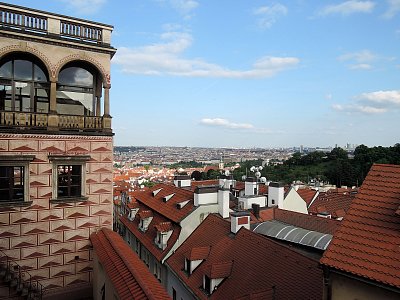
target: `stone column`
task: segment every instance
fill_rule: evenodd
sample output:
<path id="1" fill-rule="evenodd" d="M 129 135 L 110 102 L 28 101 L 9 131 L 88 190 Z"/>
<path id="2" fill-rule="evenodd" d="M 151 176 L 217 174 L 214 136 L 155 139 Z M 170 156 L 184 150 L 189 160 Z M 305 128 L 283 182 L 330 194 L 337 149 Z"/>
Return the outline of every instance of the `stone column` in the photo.
<path id="1" fill-rule="evenodd" d="M 57 131 L 58 129 L 58 120 L 56 99 L 57 95 L 56 96 L 57 91 L 56 86 L 57 88 L 57 83 L 55 79 L 52 79 L 50 85 L 50 101 L 49 105 L 48 124 L 48 131 Z"/>
<path id="2" fill-rule="evenodd" d="M 111 133 L 112 132 L 111 127 L 110 105 L 109 100 L 109 95 L 110 85 L 106 85 L 105 87 L 104 85 L 104 103 L 103 122 L 103 131 Z"/>
<path id="3" fill-rule="evenodd" d="M 101 102 L 100 98 L 101 98 L 100 96 L 96 96 L 96 109 L 95 116 L 100 116 L 101 112 L 101 107 L 100 109 Z"/>
<path id="4" fill-rule="evenodd" d="M 110 117 L 110 111 L 109 98 L 109 94 L 110 86 L 105 86 L 104 89 L 104 117 Z"/>

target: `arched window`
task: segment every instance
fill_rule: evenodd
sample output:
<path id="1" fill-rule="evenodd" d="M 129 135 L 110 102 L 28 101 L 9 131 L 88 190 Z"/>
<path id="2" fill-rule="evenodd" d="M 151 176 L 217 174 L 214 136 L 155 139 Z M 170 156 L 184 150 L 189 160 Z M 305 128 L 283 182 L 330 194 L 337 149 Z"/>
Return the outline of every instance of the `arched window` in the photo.
<path id="1" fill-rule="evenodd" d="M 58 77 L 57 98 L 57 112 L 61 114 L 91 116 L 95 115 L 96 100 L 95 96 L 97 77 L 97 72 L 88 67 L 82 67 L 82 64 L 73 63 L 68 65 L 61 70 Z"/>
<path id="2" fill-rule="evenodd" d="M 3 58 L 0 62 L 0 110 L 11 111 L 31 112 L 48 113 L 49 109 L 49 85 L 48 78 L 45 66 L 36 58 L 28 54 L 17 54 Z"/>

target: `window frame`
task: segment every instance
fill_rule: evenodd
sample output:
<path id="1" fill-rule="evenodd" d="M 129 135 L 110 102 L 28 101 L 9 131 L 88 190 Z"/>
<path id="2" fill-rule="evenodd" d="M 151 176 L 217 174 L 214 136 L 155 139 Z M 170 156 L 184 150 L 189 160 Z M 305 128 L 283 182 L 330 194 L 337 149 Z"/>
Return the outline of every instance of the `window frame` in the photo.
<path id="1" fill-rule="evenodd" d="M 23 187 L 24 195 L 22 200 L 10 200 L 0 201 L 0 206 L 7 205 L 29 205 L 33 202 L 31 200 L 30 202 L 29 183 L 30 183 L 29 178 L 30 169 L 29 171 L 30 162 L 34 161 L 35 155 L 0 155 L 0 167 L 23 167 L 24 169 L 23 174 Z"/>
<path id="2" fill-rule="evenodd" d="M 52 197 L 51 201 L 83 201 L 88 199 L 86 196 L 86 164 L 90 159 L 89 155 L 72 156 L 56 155 L 49 155 L 49 160 L 53 163 L 52 168 Z M 81 167 L 81 192 L 79 196 L 74 196 L 58 197 L 58 166 L 73 166 L 77 165 Z"/>

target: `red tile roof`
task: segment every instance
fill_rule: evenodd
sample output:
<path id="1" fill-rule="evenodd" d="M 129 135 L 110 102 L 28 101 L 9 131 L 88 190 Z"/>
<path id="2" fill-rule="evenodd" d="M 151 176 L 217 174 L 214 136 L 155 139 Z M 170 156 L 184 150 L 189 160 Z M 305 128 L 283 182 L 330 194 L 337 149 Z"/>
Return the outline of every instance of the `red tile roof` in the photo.
<path id="1" fill-rule="evenodd" d="M 308 208 L 309 213 L 316 214 L 325 212 L 332 215 L 336 213 L 336 212 L 343 209 L 346 213 L 350 206 L 350 205 L 356 194 L 355 192 L 350 192 L 348 191 L 344 192 L 340 192 L 333 190 L 334 191 L 321 192 Z"/>
<path id="2" fill-rule="evenodd" d="M 400 165 L 390 165 L 374 164 L 371 168 L 358 193 L 352 203 L 340 228 L 336 233 L 331 243 L 321 259 L 321 263 L 332 268 L 340 270 L 381 283 L 400 288 L 400 217 L 396 213 L 400 204 Z"/>
<path id="3" fill-rule="evenodd" d="M 139 191 L 134 193 L 133 195 L 136 201 L 143 204 L 152 210 L 157 212 L 173 222 L 178 223 L 188 215 L 191 213 L 194 208 L 193 202 L 194 194 L 191 190 L 187 190 L 182 188 L 175 187 L 174 185 L 167 184 L 158 184 L 151 188 L 145 191 Z M 181 208 L 181 209 L 176 206 L 178 205 L 176 204 L 187 200 L 191 200 L 188 204 Z M 166 202 L 164 202 L 164 197 L 168 196 L 173 194 L 175 195 Z M 157 189 L 161 189 L 154 197 L 153 195 L 153 191 L 159 190 Z"/>
<path id="4" fill-rule="evenodd" d="M 143 210 L 139 211 L 138 215 L 140 219 L 145 219 L 153 216 L 153 214 L 151 210 Z"/>
<path id="5" fill-rule="evenodd" d="M 167 232 L 173 230 L 173 226 L 172 226 L 171 222 L 160 222 L 160 223 L 155 225 L 156 230 L 159 232 Z"/>
<path id="6" fill-rule="evenodd" d="M 164 217 L 157 213 L 153 213 L 153 218 L 146 232 L 142 232 L 138 227 L 140 219 L 138 214 L 133 221 L 131 221 L 125 216 L 120 217 L 120 221 L 125 225 L 130 232 L 135 235 L 144 246 L 158 261 L 162 261 L 172 247 L 176 242 L 179 236 L 180 230 L 181 232 L 181 227 L 175 224 L 170 223 L 173 231 L 167 243 L 167 247 L 163 250 L 158 247 L 154 242 L 154 241 L 157 236 L 157 228 L 154 226 L 164 222 L 169 222 Z M 139 210 L 139 215 L 141 209 L 145 209 L 142 204 Z"/>
<path id="7" fill-rule="evenodd" d="M 210 214 L 181 246 L 167 260 L 168 266 L 179 276 L 181 281 L 192 290 L 196 297 L 200 299 L 261 299 L 270 299 L 274 295 L 276 299 L 322 299 L 322 271 L 318 266 L 318 262 L 302 255 L 272 240 L 245 229 L 241 228 L 235 236 L 230 233 L 230 222 L 224 220 L 217 215 Z M 225 270 L 222 275 L 227 275 L 229 270 L 227 262 L 231 265 L 230 274 L 208 298 L 202 289 L 203 276 L 212 270 L 221 268 Z M 196 247 L 210 247 L 210 252 L 207 258 L 188 276 L 184 269 L 185 255 Z M 270 292 L 276 287 L 275 292 Z"/>
<path id="8" fill-rule="evenodd" d="M 314 215 L 309 215 L 301 213 L 276 208 L 274 211 L 274 219 L 281 222 L 303 228 L 305 229 L 319 232 L 333 235 L 339 228 L 341 224 L 341 221 L 319 217 Z"/>
<path id="9" fill-rule="evenodd" d="M 210 246 L 205 246 L 203 247 L 195 247 L 188 251 L 185 255 L 186 258 L 190 260 L 202 260 L 207 258 L 209 254 L 210 250 Z"/>
<path id="10" fill-rule="evenodd" d="M 306 202 L 308 208 L 311 202 L 314 198 L 317 192 L 316 190 L 308 189 L 298 189 L 297 192 L 304 201 Z"/>
<path id="11" fill-rule="evenodd" d="M 196 187 L 200 186 L 217 185 L 219 184 L 219 180 L 217 179 L 213 180 L 209 180 L 193 181 L 191 183 L 191 188 L 193 192 L 196 188 Z"/>
<path id="12" fill-rule="evenodd" d="M 231 275 L 231 273 L 233 265 L 233 261 L 229 261 L 227 262 L 213 263 L 206 268 L 205 273 L 208 277 L 212 279 L 225 278 Z"/>
<path id="13" fill-rule="evenodd" d="M 109 229 L 103 228 L 89 237 L 100 262 L 104 268 L 118 295 L 118 299 L 171 299 L 164 288 L 150 272 L 147 267 L 122 239 L 118 234 Z"/>

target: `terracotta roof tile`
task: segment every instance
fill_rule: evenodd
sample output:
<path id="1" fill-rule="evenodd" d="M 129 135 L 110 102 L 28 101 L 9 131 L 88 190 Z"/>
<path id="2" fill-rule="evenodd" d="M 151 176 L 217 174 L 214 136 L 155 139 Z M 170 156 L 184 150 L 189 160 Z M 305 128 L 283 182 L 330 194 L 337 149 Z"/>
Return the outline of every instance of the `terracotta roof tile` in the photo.
<path id="1" fill-rule="evenodd" d="M 396 213 L 400 204 L 400 165 L 388 165 L 374 164 L 371 168 L 359 191 L 352 203 L 340 228 L 335 234 L 333 239 L 320 262 L 327 266 L 357 275 L 381 283 L 400 288 L 400 217 Z"/>
<path id="2" fill-rule="evenodd" d="M 306 202 L 308 208 L 311 202 L 314 198 L 317 193 L 317 191 L 316 190 L 308 189 L 298 189 L 297 192 L 304 201 Z"/>
<path id="3" fill-rule="evenodd" d="M 137 216 L 132 222 L 125 216 L 120 217 L 120 220 L 126 227 L 141 243 L 147 250 L 151 252 L 154 257 L 160 262 L 167 254 L 178 238 L 181 230 L 181 227 L 173 223 L 170 223 L 173 231 L 167 243 L 167 247 L 163 250 L 158 247 L 154 242 L 157 236 L 157 230 L 154 226 L 164 222 L 170 221 L 158 213 L 154 212 L 152 221 L 151 221 L 146 232 L 142 232 L 138 227 L 141 218 Z M 146 210 L 148 208 L 141 204 L 138 215 L 142 210 Z"/>
<path id="4" fill-rule="evenodd" d="M 336 212 L 343 209 L 346 213 L 350 206 L 350 205 L 356 194 L 356 192 L 350 192 L 348 191 L 344 192 L 333 190 L 334 191 L 323 192 L 319 193 L 317 197 L 311 204 L 308 209 L 309 213 L 315 214 L 322 213 L 327 213 L 332 215 Z"/>
<path id="5" fill-rule="evenodd" d="M 340 226 L 342 222 L 337 220 L 331 219 L 323 218 L 313 215 L 309 215 L 301 213 L 276 208 L 274 212 L 274 219 L 281 222 L 303 228 L 305 229 L 333 235 Z"/>
<path id="6" fill-rule="evenodd" d="M 182 282 L 191 289 L 197 299 L 272 299 L 272 295 L 277 299 L 300 299 L 299 295 L 304 295 L 304 291 L 307 290 L 307 299 L 322 299 L 322 271 L 318 265 L 318 261 L 308 258 L 272 240 L 245 229 L 241 228 L 235 236 L 230 233 L 230 222 L 224 220 L 217 215 L 210 214 L 167 260 L 167 264 L 179 277 Z M 188 276 L 184 269 L 185 258 L 195 247 L 211 247 L 208 257 Z M 207 273 L 225 276 L 230 274 L 209 297 L 202 291 L 203 277 Z M 222 270 L 219 274 L 215 270 Z"/>
<path id="7" fill-rule="evenodd" d="M 143 210 L 139 212 L 138 215 L 140 219 L 145 219 L 153 216 L 153 214 L 151 210 Z"/>
<path id="8" fill-rule="evenodd" d="M 156 185 L 150 189 L 143 191 L 139 191 L 132 194 L 136 201 L 143 204 L 152 210 L 162 215 L 168 219 L 174 222 L 179 223 L 183 219 L 189 214 L 191 213 L 194 208 L 193 202 L 194 196 L 193 191 L 180 188 L 173 186 L 175 185 L 163 184 L 164 183 Z M 190 202 L 182 208 L 180 210 L 176 204 L 190 199 Z M 163 199 L 167 196 L 173 194 L 175 195 L 165 203 Z M 153 191 L 157 190 L 161 189 L 154 197 L 153 195 Z"/>
<path id="9" fill-rule="evenodd" d="M 90 236 L 94 249 L 99 259 L 111 281 L 120 299 L 171 299 L 164 288 L 150 272 L 147 267 L 122 239 L 118 234 L 109 229 L 104 228 Z"/>
<path id="10" fill-rule="evenodd" d="M 225 278 L 231 275 L 231 273 L 233 265 L 233 261 L 227 261 L 229 262 L 214 263 L 208 266 L 206 270 L 205 269 L 205 274 L 210 278 L 212 279 Z"/>
<path id="11" fill-rule="evenodd" d="M 173 230 L 173 228 L 171 222 L 160 222 L 160 223 L 155 225 L 156 230 L 159 232 L 167 232 Z"/>
<path id="12" fill-rule="evenodd" d="M 188 251 L 185 255 L 186 258 L 190 260 L 202 260 L 207 258 L 209 254 L 210 250 L 210 246 L 205 246 L 203 247 L 195 247 Z"/>

